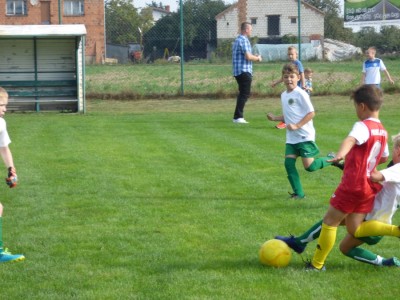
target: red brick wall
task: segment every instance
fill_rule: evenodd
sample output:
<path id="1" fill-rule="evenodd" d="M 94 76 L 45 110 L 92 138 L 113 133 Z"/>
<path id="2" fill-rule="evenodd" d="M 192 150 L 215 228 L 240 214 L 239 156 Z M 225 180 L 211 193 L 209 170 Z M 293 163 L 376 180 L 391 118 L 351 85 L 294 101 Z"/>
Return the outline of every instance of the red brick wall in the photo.
<path id="1" fill-rule="evenodd" d="M 105 43 L 104 22 L 104 0 L 84 0 L 84 16 L 64 16 L 63 9 L 64 1 L 60 0 L 61 6 L 61 18 L 62 24 L 85 24 L 87 32 L 86 41 L 86 63 L 102 63 L 102 57 L 105 51 L 104 47 Z M 41 24 L 41 2 L 50 2 L 50 24 L 60 24 L 59 19 L 59 10 L 58 6 L 59 0 L 39 0 L 37 5 L 33 6 L 29 0 L 27 0 L 27 8 L 28 14 L 25 16 L 6 16 L 6 0 L 0 0 L 0 24 L 5 25 L 37 25 Z"/>
<path id="2" fill-rule="evenodd" d="M 248 21 L 247 18 L 247 0 L 239 0 L 238 3 L 238 23 L 239 29 L 238 27 L 238 32 L 241 32 L 240 28 L 242 23 Z"/>

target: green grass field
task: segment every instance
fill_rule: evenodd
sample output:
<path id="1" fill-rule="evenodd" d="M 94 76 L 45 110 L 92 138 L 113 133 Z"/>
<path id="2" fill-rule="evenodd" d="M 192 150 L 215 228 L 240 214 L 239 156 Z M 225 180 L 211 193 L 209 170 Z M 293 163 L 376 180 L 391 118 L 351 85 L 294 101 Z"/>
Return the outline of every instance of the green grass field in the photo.
<path id="1" fill-rule="evenodd" d="M 12 141 L 11 145 L 20 181 L 17 188 L 9 189 L 3 184 L 1 201 L 5 207 L 3 222 L 4 244 L 12 251 L 27 256 L 24 262 L 0 265 L 2 283 L 0 299 L 337 299 L 396 299 L 398 295 L 398 269 L 380 268 L 357 262 L 341 255 L 336 246 L 327 261 L 327 271 L 323 273 L 304 272 L 302 259 L 311 259 L 316 244 L 310 245 L 302 257 L 294 253 L 291 264 L 282 270 L 266 267 L 258 262 L 258 250 L 262 243 L 277 234 L 298 234 L 324 216 L 330 196 L 340 180 L 341 172 L 333 166 L 310 174 L 299 168 L 307 198 L 303 200 L 288 200 L 289 187 L 283 165 L 285 131 L 273 129 L 274 123 L 266 121 L 265 112 L 280 112 L 279 99 L 250 99 L 246 107 L 246 118 L 251 123 L 243 126 L 231 123 L 235 100 L 216 100 L 88 101 L 88 114 L 26 113 L 10 113 L 6 117 Z M 317 113 L 314 120 L 321 154 L 336 150 L 356 120 L 353 105 L 348 97 L 313 97 Z M 398 132 L 398 95 L 387 95 L 380 117 L 391 135 Z M 397 238 L 384 238 L 380 244 L 370 248 L 385 256 L 400 255 Z M 346 232 L 340 228 L 338 239 Z M 397 215 L 394 223 L 400 223 Z"/>
<path id="2" fill-rule="evenodd" d="M 230 99 L 236 97 L 237 89 L 237 84 L 232 75 L 232 67 L 230 63 L 220 64 L 204 63 L 185 63 L 183 74 L 183 89 L 184 97 L 182 97 L 181 82 L 181 70 L 179 64 L 107 65 L 90 65 L 86 67 L 86 96 L 91 99 L 114 99 L 119 100 L 136 99 L 175 99 L 179 98 L 196 99 L 202 98 L 223 99 Z M 338 95 L 347 96 L 361 82 L 362 62 L 366 58 L 362 57 L 351 61 L 333 62 L 307 61 L 303 63 L 304 67 L 308 67 L 314 70 L 313 82 L 314 96 L 329 95 Z M 287 62 L 269 62 L 255 63 L 252 90 L 252 98 L 262 99 L 273 96 L 277 97 L 282 93 L 283 85 L 272 88 L 271 83 L 281 77 L 282 66 Z M 383 57 L 385 64 L 396 84 L 391 86 L 382 72 L 382 88 L 388 93 L 400 93 L 399 77 L 400 71 L 400 58 Z"/>

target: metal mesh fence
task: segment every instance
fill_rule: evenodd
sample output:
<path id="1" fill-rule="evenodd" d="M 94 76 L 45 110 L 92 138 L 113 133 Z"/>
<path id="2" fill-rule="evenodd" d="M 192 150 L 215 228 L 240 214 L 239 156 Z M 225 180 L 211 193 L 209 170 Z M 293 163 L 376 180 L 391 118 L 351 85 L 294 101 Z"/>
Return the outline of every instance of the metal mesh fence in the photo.
<path id="1" fill-rule="evenodd" d="M 177 6 L 176 11 L 172 11 L 169 6 L 153 2 L 149 6 L 139 9 L 134 6 L 134 1 L 126 0 L 108 0 L 105 7 L 106 17 L 106 56 L 112 58 L 118 58 L 120 63 L 150 63 L 160 60 L 178 60 L 177 56 L 183 57 L 185 61 L 221 59 L 229 60 L 231 56 L 231 45 L 239 31 L 240 24 L 245 21 L 250 22 L 253 26 L 253 36 L 252 43 L 271 44 L 297 43 L 300 35 L 302 42 L 308 42 L 312 39 L 319 39 L 323 34 L 323 13 L 302 3 L 305 22 L 301 28 L 298 16 L 300 11 L 296 1 L 239 0 L 238 2 L 230 3 L 234 0 L 184 0 Z M 181 45 L 181 36 L 183 36 L 183 45 Z M 309 24 L 310 17 L 313 21 Z"/>
<path id="2" fill-rule="evenodd" d="M 153 2 L 150 6 L 140 9 L 135 8 L 131 1 L 117 0 L 106 1 L 106 49 L 107 57 L 118 58 L 119 62 L 150 63 L 160 59 L 169 60 L 176 60 L 178 55 L 186 60 L 209 59 L 217 47 L 217 23 L 215 16 L 230 6 L 223 1 L 195 0 L 186 1 L 182 3 L 184 25 L 181 20 L 180 5 L 176 11 L 171 11 L 170 7 Z M 183 54 L 181 47 L 181 28 L 184 36 Z"/>
<path id="3" fill-rule="evenodd" d="M 155 65 L 151 70 L 142 70 L 136 67 L 133 73 L 125 76 L 120 71 L 111 84 L 108 78 L 99 78 L 100 74 L 94 74 L 87 86 L 92 88 L 94 94 L 101 92 L 112 97 L 119 93 L 121 98 L 133 98 L 176 95 L 198 95 L 213 94 L 222 96 L 235 94 L 237 88 L 231 73 L 232 43 L 239 34 L 241 22 L 251 22 L 253 29 L 251 40 L 254 54 L 261 54 L 264 62 L 274 60 L 278 61 L 287 60 L 287 45 L 309 45 L 300 47 L 300 59 L 302 47 L 306 53 L 315 53 L 314 48 L 320 46 L 324 28 L 324 13 L 302 1 L 284 0 L 211 0 L 182 0 L 177 7 L 173 9 L 160 3 L 152 3 L 141 9 L 135 7 L 131 0 L 107 0 L 105 7 L 106 47 L 106 57 L 115 59 L 120 64 Z M 261 94 L 269 91 L 268 83 L 272 78 L 260 78 L 260 83 L 255 82 L 253 92 Z M 181 68 L 163 68 L 158 69 L 159 65 L 170 64 L 181 61 Z M 203 63 L 204 69 L 194 68 Z M 215 74 L 207 73 L 211 69 L 216 70 Z M 272 45 L 281 45 L 272 49 L 267 46 Z M 206 85 L 213 81 L 213 89 Z M 194 77 L 196 73 L 201 73 L 201 78 Z M 279 73 L 267 76 L 279 77 Z M 218 62 L 219 67 L 215 67 Z"/>

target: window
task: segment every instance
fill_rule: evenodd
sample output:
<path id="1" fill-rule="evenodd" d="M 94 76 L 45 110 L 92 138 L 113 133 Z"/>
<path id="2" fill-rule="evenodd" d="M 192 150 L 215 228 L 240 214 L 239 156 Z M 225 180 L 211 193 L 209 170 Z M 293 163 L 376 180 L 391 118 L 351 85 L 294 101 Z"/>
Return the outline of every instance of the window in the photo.
<path id="1" fill-rule="evenodd" d="M 280 34 L 280 15 L 270 15 L 268 16 L 267 17 L 267 32 L 268 36 L 279 36 Z"/>
<path id="2" fill-rule="evenodd" d="M 64 0 L 64 15 L 67 16 L 79 16 L 84 15 L 84 0 Z"/>
<path id="3" fill-rule="evenodd" d="M 6 14 L 9 15 L 27 15 L 27 8 L 26 1 L 28 0 L 7 0 L 6 9 Z"/>
<path id="4" fill-rule="evenodd" d="M 290 17 L 291 24 L 296 24 L 297 22 L 297 18 L 295 17 Z"/>
<path id="5" fill-rule="evenodd" d="M 257 23 L 257 18 L 251 18 L 251 23 L 252 25 L 256 25 Z"/>

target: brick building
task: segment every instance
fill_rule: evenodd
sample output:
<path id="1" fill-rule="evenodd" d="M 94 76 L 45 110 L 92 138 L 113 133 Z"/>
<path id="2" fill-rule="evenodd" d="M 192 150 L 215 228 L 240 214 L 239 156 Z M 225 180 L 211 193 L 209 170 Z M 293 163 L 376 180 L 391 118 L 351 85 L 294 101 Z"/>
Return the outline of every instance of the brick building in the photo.
<path id="1" fill-rule="evenodd" d="M 61 24 L 84 24 L 86 28 L 87 32 L 85 50 L 86 63 L 101 63 L 105 51 L 104 8 L 104 0 L 0 0 L 0 24 L 5 25 L 20 25 Z"/>
<path id="2" fill-rule="evenodd" d="M 253 26 L 252 36 L 256 36 L 261 39 L 280 37 L 287 35 L 292 35 L 297 36 L 298 32 L 298 0 L 270 0 L 266 1 L 254 0 L 240 0 L 232 5 L 215 17 L 217 24 L 217 39 L 232 39 L 236 37 L 240 31 L 240 24 L 245 21 L 250 22 Z M 316 8 L 301 0 L 301 34 L 303 42 L 307 42 L 312 37 L 324 37 L 324 13 Z"/>

